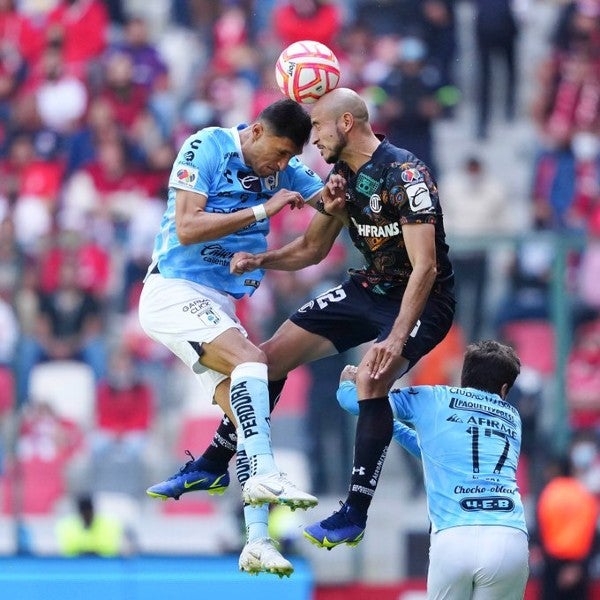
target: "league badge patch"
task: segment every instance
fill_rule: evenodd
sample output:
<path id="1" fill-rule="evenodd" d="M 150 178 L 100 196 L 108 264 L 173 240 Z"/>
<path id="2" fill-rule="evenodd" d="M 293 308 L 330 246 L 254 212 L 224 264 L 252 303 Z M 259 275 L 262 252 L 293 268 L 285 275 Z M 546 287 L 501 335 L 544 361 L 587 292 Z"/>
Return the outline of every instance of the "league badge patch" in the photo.
<path id="1" fill-rule="evenodd" d="M 197 169 L 192 167 L 187 166 L 179 168 L 176 172 L 175 177 L 176 183 L 182 184 L 188 187 L 194 187 L 197 180 L 198 174 Z"/>
<path id="2" fill-rule="evenodd" d="M 409 168 L 401 172 L 401 177 L 404 183 L 415 183 L 419 182 L 423 180 L 423 176 L 417 169 L 413 168 Z"/>

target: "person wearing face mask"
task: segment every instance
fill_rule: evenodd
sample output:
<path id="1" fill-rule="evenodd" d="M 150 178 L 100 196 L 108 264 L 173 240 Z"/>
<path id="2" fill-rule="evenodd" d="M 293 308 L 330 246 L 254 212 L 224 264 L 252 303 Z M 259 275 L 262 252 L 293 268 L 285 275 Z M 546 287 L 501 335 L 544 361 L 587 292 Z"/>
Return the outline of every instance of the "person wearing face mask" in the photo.
<path id="1" fill-rule="evenodd" d="M 536 509 L 537 525 L 537 541 L 542 559 L 541 585 L 542 589 L 540 599 L 545 600 L 586 600 L 592 598 L 589 587 L 590 579 L 589 564 L 597 542 L 597 521 L 599 513 L 598 499 L 575 475 L 576 462 L 587 461 L 588 448 L 574 445 L 569 456 L 557 460 L 550 465 L 549 480 L 539 496 Z"/>
<path id="2" fill-rule="evenodd" d="M 582 128 L 573 134 L 568 141 L 553 144 L 539 152 L 534 164 L 532 194 L 535 225 L 541 228 L 559 231 L 584 231 L 592 217 L 600 195 L 600 136 L 591 128 Z"/>

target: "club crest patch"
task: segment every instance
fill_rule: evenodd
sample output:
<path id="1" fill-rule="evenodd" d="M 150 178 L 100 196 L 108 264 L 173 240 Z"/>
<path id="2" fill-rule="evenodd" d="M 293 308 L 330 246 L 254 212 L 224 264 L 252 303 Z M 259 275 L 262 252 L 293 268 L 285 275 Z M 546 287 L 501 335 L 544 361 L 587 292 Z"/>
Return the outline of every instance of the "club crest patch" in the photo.
<path id="1" fill-rule="evenodd" d="M 382 208 L 381 199 L 379 195 L 377 194 L 373 194 L 370 198 L 370 203 L 369 201 L 370 208 L 373 213 L 380 213 Z"/>
<path id="2" fill-rule="evenodd" d="M 263 184 L 265 189 L 269 191 L 271 191 L 277 188 L 279 183 L 278 184 L 278 179 L 279 173 L 275 173 L 275 174 L 269 176 L 265 178 L 263 178 Z"/>

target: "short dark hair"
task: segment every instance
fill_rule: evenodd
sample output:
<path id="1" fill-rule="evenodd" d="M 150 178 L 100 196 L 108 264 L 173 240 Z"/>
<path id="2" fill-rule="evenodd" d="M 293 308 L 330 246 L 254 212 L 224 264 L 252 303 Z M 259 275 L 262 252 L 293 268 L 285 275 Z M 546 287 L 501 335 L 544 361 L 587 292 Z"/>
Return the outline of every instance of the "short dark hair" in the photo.
<path id="1" fill-rule="evenodd" d="M 311 121 L 310 116 L 304 108 L 298 103 L 290 99 L 285 98 L 271 104 L 261 111 L 257 120 L 264 123 L 272 134 L 278 137 L 284 137 L 290 139 L 298 149 L 303 148 L 309 141 L 311 129 Z"/>
<path id="2" fill-rule="evenodd" d="M 461 387 L 469 387 L 499 395 L 504 384 L 511 388 L 520 372 L 521 363 L 514 349 L 511 347 L 494 340 L 485 340 L 468 345 L 465 352 L 461 378 Z"/>

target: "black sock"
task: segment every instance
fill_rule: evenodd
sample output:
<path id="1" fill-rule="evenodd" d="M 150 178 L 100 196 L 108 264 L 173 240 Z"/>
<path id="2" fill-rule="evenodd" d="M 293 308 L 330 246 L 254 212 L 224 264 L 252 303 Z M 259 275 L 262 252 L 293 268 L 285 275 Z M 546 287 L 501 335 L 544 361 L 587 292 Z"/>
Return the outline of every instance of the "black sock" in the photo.
<path id="1" fill-rule="evenodd" d="M 221 472 L 225 470 L 236 452 L 237 440 L 236 428 L 228 417 L 224 414 L 223 418 L 216 431 L 212 441 L 198 460 L 198 465 L 210 471 Z M 276 381 L 269 381 L 269 393 L 270 411 L 272 412 L 278 401 L 287 378 Z"/>
<path id="2" fill-rule="evenodd" d="M 269 400 L 270 406 L 270 411 L 272 412 L 280 399 L 283 388 L 287 379 L 287 376 L 282 379 L 275 381 L 268 381 Z"/>
<path id="3" fill-rule="evenodd" d="M 388 396 L 359 401 L 359 414 L 356 429 L 353 466 L 347 503 L 366 520 L 367 512 L 374 494 L 393 432 L 393 417 Z"/>

